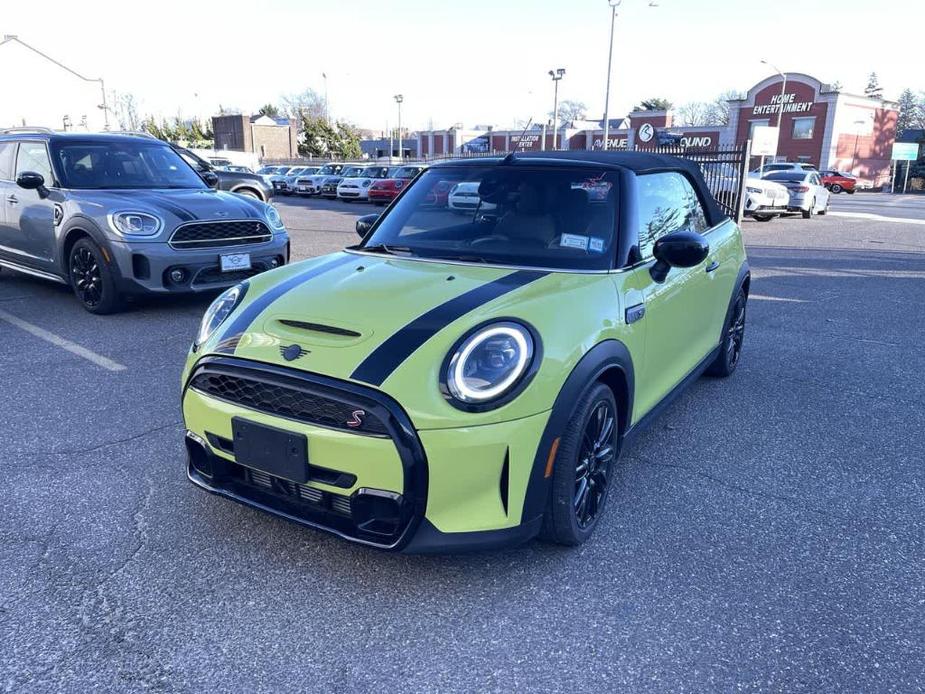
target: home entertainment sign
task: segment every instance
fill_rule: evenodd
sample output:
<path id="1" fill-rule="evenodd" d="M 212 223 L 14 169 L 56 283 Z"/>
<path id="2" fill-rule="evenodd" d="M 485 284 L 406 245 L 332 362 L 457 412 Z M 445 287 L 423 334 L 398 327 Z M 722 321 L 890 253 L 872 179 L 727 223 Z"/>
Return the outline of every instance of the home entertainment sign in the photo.
<path id="1" fill-rule="evenodd" d="M 799 113 L 808 112 L 814 104 L 814 102 L 800 102 L 796 101 L 797 96 L 793 93 L 787 94 L 775 94 L 771 99 L 769 104 L 757 105 L 753 108 L 753 115 L 769 115 L 781 112 L 781 104 L 783 104 L 783 113 Z"/>

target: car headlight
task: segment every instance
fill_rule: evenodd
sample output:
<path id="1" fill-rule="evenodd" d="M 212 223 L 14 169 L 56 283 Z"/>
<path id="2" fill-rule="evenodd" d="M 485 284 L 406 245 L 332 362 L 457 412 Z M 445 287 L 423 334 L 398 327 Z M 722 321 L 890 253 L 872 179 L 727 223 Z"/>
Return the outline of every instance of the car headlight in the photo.
<path id="1" fill-rule="evenodd" d="M 451 404 L 462 409 L 477 411 L 497 407 L 507 402 L 524 388 L 535 370 L 538 341 L 533 332 L 524 325 L 508 321 L 501 321 L 481 326 L 464 337 L 451 351 L 445 364 L 441 388 Z"/>
<path id="2" fill-rule="evenodd" d="M 163 223 L 161 219 L 151 214 L 143 212 L 116 212 L 108 215 L 108 222 L 113 231 L 122 236 L 154 236 L 161 230 Z"/>
<path id="3" fill-rule="evenodd" d="M 752 193 L 756 193 L 756 194 L 764 192 L 762 190 L 762 189 L 754 187 L 750 187 L 746 187 L 747 192 Z"/>
<path id="4" fill-rule="evenodd" d="M 364 180 L 362 183 L 363 188 L 364 187 L 368 187 L 371 185 L 372 181 L 368 180 Z"/>
<path id="5" fill-rule="evenodd" d="M 246 293 L 248 285 L 246 282 L 230 288 L 224 292 L 209 306 L 202 319 L 194 344 L 194 349 L 205 343 L 215 332 L 240 303 Z"/>
<path id="6" fill-rule="evenodd" d="M 269 204 L 266 209 L 266 218 L 271 228 L 278 230 L 284 229 L 284 224 L 277 210 Z"/>

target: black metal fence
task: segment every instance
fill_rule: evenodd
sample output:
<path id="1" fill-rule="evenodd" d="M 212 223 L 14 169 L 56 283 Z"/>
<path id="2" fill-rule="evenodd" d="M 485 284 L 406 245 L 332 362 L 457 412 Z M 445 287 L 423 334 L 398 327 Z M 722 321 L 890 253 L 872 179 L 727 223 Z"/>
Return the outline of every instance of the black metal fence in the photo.
<path id="1" fill-rule="evenodd" d="M 643 151 L 674 155 L 694 161 L 699 165 L 710 191 L 722 210 L 737 222 L 741 222 L 744 207 L 745 185 L 747 180 L 750 149 L 748 142 L 740 145 L 723 146 L 707 149 L 695 149 L 672 145 L 651 148 L 637 147 L 635 151 Z"/>

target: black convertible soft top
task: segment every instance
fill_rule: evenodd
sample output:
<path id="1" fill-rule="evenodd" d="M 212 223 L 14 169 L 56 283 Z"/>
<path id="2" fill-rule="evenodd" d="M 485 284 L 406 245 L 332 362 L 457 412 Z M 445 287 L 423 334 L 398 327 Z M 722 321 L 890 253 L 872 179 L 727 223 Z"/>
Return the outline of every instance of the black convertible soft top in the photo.
<path id="1" fill-rule="evenodd" d="M 572 163 L 623 168 L 639 174 L 673 171 L 680 172 L 688 178 L 697 191 L 704 206 L 709 225 L 714 226 L 727 217 L 716 202 L 704 179 L 699 165 L 690 159 L 664 154 L 645 152 L 622 152 L 591 150 L 565 150 L 561 151 L 517 152 L 508 156 L 508 163 L 515 164 L 519 162 L 535 164 L 563 164 Z M 449 160 L 439 165 L 471 165 L 476 166 L 502 162 L 506 157 L 478 157 L 476 158 Z"/>

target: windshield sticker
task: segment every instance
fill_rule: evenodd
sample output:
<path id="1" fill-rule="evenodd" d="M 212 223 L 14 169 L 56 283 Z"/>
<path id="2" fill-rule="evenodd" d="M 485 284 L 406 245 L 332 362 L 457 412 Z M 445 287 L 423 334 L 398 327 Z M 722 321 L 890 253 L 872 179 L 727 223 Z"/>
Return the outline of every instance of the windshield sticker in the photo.
<path id="1" fill-rule="evenodd" d="M 568 234 L 561 234 L 560 246 L 563 247 L 573 248 L 583 250 L 587 250 L 589 240 L 587 236 Z"/>
<path id="2" fill-rule="evenodd" d="M 589 242 L 589 250 L 595 252 L 599 253 L 603 251 L 604 247 L 604 239 L 592 237 Z"/>

